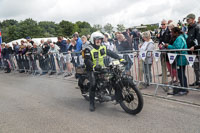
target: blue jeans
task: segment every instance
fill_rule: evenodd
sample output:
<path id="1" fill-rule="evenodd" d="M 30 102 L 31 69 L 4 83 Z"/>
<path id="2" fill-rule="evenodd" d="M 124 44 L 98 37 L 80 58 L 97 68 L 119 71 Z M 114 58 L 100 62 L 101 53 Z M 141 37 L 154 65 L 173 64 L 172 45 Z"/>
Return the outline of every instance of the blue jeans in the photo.
<path id="1" fill-rule="evenodd" d="M 143 66 L 144 70 L 144 78 L 146 84 L 147 82 L 148 86 L 152 81 L 152 77 L 151 68 L 152 64 L 145 64 L 144 62 L 144 68 Z"/>

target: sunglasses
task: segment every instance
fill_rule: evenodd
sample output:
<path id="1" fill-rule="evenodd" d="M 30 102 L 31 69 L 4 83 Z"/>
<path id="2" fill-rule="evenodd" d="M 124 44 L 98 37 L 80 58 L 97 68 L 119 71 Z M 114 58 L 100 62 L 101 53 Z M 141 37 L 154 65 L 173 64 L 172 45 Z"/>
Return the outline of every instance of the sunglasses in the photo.
<path id="1" fill-rule="evenodd" d="M 166 24 L 162 24 L 160 25 L 164 25 Z"/>

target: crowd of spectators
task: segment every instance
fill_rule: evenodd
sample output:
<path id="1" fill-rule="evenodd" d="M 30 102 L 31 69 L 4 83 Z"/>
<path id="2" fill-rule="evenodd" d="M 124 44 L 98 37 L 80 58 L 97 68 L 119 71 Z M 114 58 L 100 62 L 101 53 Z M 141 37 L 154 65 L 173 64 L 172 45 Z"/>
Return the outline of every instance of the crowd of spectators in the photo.
<path id="1" fill-rule="evenodd" d="M 61 36 L 57 37 L 57 42 L 53 42 L 49 39 L 46 41 L 42 40 L 38 43 L 33 41 L 30 37 L 26 37 L 26 41 L 22 40 L 19 45 L 17 42 L 13 42 L 11 47 L 9 44 L 3 43 L 0 48 L 1 52 L 0 59 L 0 67 L 2 68 L 4 67 L 6 73 L 10 73 L 12 69 L 20 72 L 21 73 L 27 72 L 33 74 L 40 74 L 42 75 L 47 73 L 51 75 L 56 73 L 60 74 L 64 74 L 66 76 L 70 76 L 74 70 L 79 64 L 83 62 L 83 61 L 80 55 L 81 50 L 88 46 L 90 43 L 88 37 L 90 35 L 79 37 L 79 33 L 75 32 L 70 39 L 65 39 Z M 104 39 L 103 44 L 109 49 L 116 52 L 131 51 L 133 50 L 134 45 L 139 45 L 140 42 L 134 43 L 134 37 L 136 40 L 137 36 L 133 37 L 132 33 L 133 34 L 140 34 L 136 29 L 133 33 L 131 29 L 129 29 L 124 32 L 116 32 L 116 36 L 113 38 L 111 38 L 110 34 L 106 33 L 104 35 Z M 127 54 L 122 55 L 129 63 L 127 66 L 126 70 L 130 75 L 130 69 L 133 63 Z M 110 59 L 109 57 L 105 57 L 105 65 L 109 65 Z"/>
<path id="2" fill-rule="evenodd" d="M 200 89 L 199 74 L 200 70 L 199 63 L 199 52 L 190 52 L 199 49 L 200 41 L 200 24 L 197 23 L 195 19 L 197 17 L 193 14 L 189 14 L 183 19 L 185 19 L 187 23 L 187 27 L 184 25 L 180 26 L 180 24 L 176 24 L 171 20 L 168 21 L 164 20 L 161 23 L 161 30 L 159 34 L 158 33 L 159 43 L 159 47 L 161 50 L 170 49 L 177 49 L 175 50 L 181 49 L 183 50 L 181 51 L 174 52 L 178 54 L 173 64 L 170 64 L 169 61 L 167 54 L 170 51 L 163 52 L 161 56 L 162 72 L 162 82 L 163 84 L 167 84 L 167 67 L 170 74 L 172 78 L 172 79 L 171 83 L 178 82 L 179 79 L 180 85 L 182 87 L 188 87 L 187 80 L 187 78 L 185 74 L 186 69 L 186 65 L 188 65 L 187 58 L 183 55 L 189 54 L 193 54 L 197 55 L 196 59 L 193 66 L 196 79 L 196 81 L 192 84 L 189 85 L 192 86 L 199 86 L 195 89 Z M 178 87 L 174 88 L 173 89 L 173 93 L 169 93 L 169 94 L 176 95 L 184 95 L 188 93 L 188 90 L 182 89 Z M 190 49 L 192 51 L 185 51 L 182 49 Z"/>
<path id="3" fill-rule="evenodd" d="M 199 53 L 193 51 L 200 48 L 200 16 L 197 22 L 195 20 L 196 18 L 194 14 L 190 14 L 185 17 L 187 24 L 177 24 L 172 20 L 162 20 L 160 30 L 156 30 L 156 36 L 158 40 L 158 44 L 152 40 L 152 31 L 147 31 L 142 33 L 135 29 L 130 29 L 130 28 L 123 32 L 115 32 L 112 38 L 109 33 L 104 33 L 104 39 L 103 44 L 109 49 L 116 52 L 120 53 L 127 62 L 128 60 L 128 64 L 126 67 L 126 73 L 131 75 L 131 68 L 133 65 L 133 61 L 128 54 L 134 50 L 138 52 L 145 51 L 152 51 L 158 48 L 161 50 L 166 50 L 166 52 L 162 52 L 161 57 L 162 73 L 159 75 L 162 76 L 162 84 L 172 84 L 180 82 L 181 87 L 188 87 L 187 80 L 185 73 L 186 65 L 188 64 L 184 54 L 194 54 L 199 55 Z M 70 39 L 65 39 L 61 36 L 57 37 L 57 42 L 53 42 L 49 39 L 46 41 L 42 40 L 38 43 L 33 41 L 28 36 L 26 41 L 22 40 L 19 45 L 16 41 L 11 46 L 4 43 L 0 45 L 0 68 L 4 69 L 6 73 L 10 73 L 12 69 L 13 70 L 17 70 L 21 73 L 40 74 L 40 75 L 47 74 L 51 75 L 56 73 L 59 74 L 64 74 L 64 76 L 71 76 L 75 70 L 76 66 L 83 64 L 83 60 L 80 52 L 86 47 L 90 44 L 89 39 L 90 35 L 79 37 L 79 33 L 75 32 Z M 146 52 L 146 60 L 142 60 L 141 54 L 138 54 L 134 57 L 138 57 L 138 72 L 139 80 L 144 80 L 147 86 L 151 85 L 152 79 L 152 71 L 153 57 L 152 52 Z M 186 52 L 188 51 L 174 52 L 181 55 L 177 57 L 173 64 L 170 64 L 167 54 L 167 49 L 189 49 L 192 51 Z M 196 79 L 196 81 L 192 84 L 189 86 L 199 86 L 196 88 L 200 88 L 200 72 L 199 58 L 198 56 L 193 66 Z M 189 93 L 186 90 L 178 88 L 174 88 L 173 95 L 176 94 L 183 95 Z M 110 63 L 111 59 L 107 56 L 104 61 L 106 66 Z M 167 72 L 169 72 L 172 80 L 168 83 Z"/>

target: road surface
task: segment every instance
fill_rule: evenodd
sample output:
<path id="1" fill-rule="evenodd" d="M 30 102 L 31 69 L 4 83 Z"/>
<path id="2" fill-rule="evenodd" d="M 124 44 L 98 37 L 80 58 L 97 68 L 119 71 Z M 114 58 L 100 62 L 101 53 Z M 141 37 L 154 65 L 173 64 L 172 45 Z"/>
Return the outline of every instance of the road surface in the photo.
<path id="1" fill-rule="evenodd" d="M 0 133 L 200 133 L 200 107 L 188 104 L 182 104 L 182 103 L 165 100 L 153 97 L 144 96 L 144 107 L 141 113 L 135 116 L 130 115 L 124 112 L 119 105 L 114 105 L 110 102 L 101 104 L 96 104 L 97 107 L 95 112 L 89 112 L 89 103 L 82 98 L 80 94 L 80 90 L 76 89 L 76 82 L 74 82 L 73 78 L 69 79 L 60 79 L 44 77 L 33 77 L 22 74 L 8 74 L 0 73 Z"/>

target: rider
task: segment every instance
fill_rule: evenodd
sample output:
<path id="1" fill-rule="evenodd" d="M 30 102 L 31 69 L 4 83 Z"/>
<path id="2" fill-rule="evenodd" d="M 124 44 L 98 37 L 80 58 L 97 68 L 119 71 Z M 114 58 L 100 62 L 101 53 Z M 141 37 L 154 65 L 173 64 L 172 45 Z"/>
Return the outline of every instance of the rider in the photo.
<path id="1" fill-rule="evenodd" d="M 90 108 L 89 106 L 90 111 L 94 111 L 95 109 L 94 101 L 95 95 L 96 86 L 94 72 L 93 72 L 94 70 L 97 71 L 104 67 L 104 58 L 105 56 L 109 56 L 113 58 L 121 60 L 119 61 L 122 62 L 126 62 L 125 60 L 121 58 L 115 53 L 108 49 L 107 49 L 105 45 L 102 45 L 102 42 L 104 38 L 104 36 L 102 33 L 98 32 L 93 32 L 90 39 L 90 43 L 83 51 L 84 60 L 86 67 L 86 71 L 87 71 L 90 83 L 89 93 L 90 103 Z M 117 91 L 115 94 L 119 95 L 119 91 L 117 94 Z M 118 99 L 117 101 L 119 101 Z"/>

